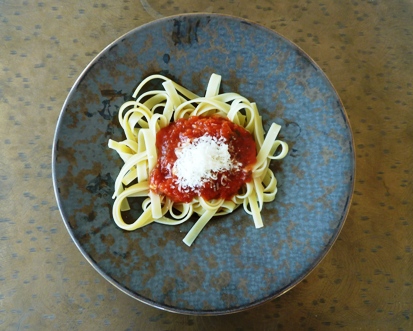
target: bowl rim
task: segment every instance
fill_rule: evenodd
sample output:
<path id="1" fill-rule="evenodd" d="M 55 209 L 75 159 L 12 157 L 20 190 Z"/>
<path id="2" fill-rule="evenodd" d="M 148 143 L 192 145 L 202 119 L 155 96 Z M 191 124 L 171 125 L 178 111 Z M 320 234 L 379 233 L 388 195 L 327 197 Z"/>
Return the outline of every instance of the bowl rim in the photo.
<path id="1" fill-rule="evenodd" d="M 292 289 L 310 275 L 314 270 L 324 259 L 327 256 L 340 234 L 348 217 L 354 193 L 356 173 L 355 143 L 353 133 L 346 109 L 336 89 L 329 78 L 314 60 L 300 47 L 277 31 L 273 29 L 268 28 L 261 24 L 248 19 L 226 14 L 199 12 L 194 13 L 182 13 L 158 18 L 138 26 L 130 30 L 118 37 L 101 50 L 86 66 L 79 75 L 75 81 L 66 97 L 59 114 L 53 138 L 52 151 L 52 177 L 54 193 L 58 207 L 60 213 L 64 224 L 72 240 L 82 255 L 97 272 L 107 281 L 122 292 L 135 299 L 141 302 L 164 311 L 186 315 L 211 316 L 225 315 L 244 311 L 255 308 L 283 295 Z M 286 286 L 280 289 L 274 294 L 270 295 L 246 305 L 237 307 L 217 310 L 193 310 L 174 307 L 162 304 L 142 296 L 128 289 L 105 273 L 85 250 L 76 237 L 68 221 L 68 216 L 64 211 L 56 176 L 58 146 L 59 142 L 59 135 L 66 109 L 81 82 L 87 74 L 99 60 L 103 55 L 110 51 L 110 49 L 131 35 L 136 34 L 141 30 L 147 29 L 154 25 L 173 20 L 180 19 L 196 18 L 197 17 L 212 17 L 219 19 L 235 20 L 279 37 L 299 52 L 301 56 L 305 57 L 309 62 L 324 78 L 330 86 L 336 97 L 342 111 L 342 114 L 347 126 L 350 139 L 351 154 L 351 158 L 353 165 L 351 176 L 351 185 L 348 192 L 348 196 L 342 216 L 342 221 L 318 258 L 313 261 L 307 271 Z"/>

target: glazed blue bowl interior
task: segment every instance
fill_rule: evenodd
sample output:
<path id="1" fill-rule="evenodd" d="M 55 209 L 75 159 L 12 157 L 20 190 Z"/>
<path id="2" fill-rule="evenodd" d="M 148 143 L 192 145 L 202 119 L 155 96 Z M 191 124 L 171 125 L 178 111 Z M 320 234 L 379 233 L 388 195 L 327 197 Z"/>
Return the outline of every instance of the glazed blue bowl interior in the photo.
<path id="1" fill-rule="evenodd" d="M 165 310 L 187 314 L 225 314 L 250 308 L 283 294 L 307 276 L 326 254 L 339 234 L 347 215 L 353 191 L 355 166 L 352 135 L 345 111 L 336 92 L 320 68 L 295 45 L 273 31 L 239 18 L 210 14 L 189 14 L 161 19 L 134 29 L 108 46 L 89 64 L 71 89 L 58 120 L 53 151 L 53 177 L 58 204 L 65 224 L 73 240 L 84 256 L 99 273 L 116 287 L 138 300 Z M 113 185 L 122 164 L 116 153 L 107 147 L 108 139 L 122 140 L 123 134 L 116 117 L 120 105 L 131 98 L 131 94 L 142 79 L 153 73 L 161 73 L 200 95 L 204 94 L 210 75 L 216 73 L 222 75 L 222 92 L 236 92 L 257 103 L 266 130 L 273 121 L 282 126 L 280 137 L 289 144 L 289 153 L 283 160 L 271 162 L 278 181 L 278 191 L 275 201 L 266 204 L 262 212 L 264 227 L 256 230 L 251 217 L 240 207 L 229 216 L 212 219 L 190 248 L 181 241 L 192 225 L 193 220 L 178 226 L 152 224 L 132 232 L 123 231 L 116 226 L 111 216 Z M 135 215 L 140 214 L 139 200 L 132 203 Z"/>

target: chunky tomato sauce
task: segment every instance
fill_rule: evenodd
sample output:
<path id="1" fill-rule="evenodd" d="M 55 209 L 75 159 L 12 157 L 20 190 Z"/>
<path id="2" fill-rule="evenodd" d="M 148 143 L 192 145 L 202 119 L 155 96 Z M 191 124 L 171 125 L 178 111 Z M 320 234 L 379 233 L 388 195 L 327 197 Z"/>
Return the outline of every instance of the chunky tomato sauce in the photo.
<path id="1" fill-rule="evenodd" d="M 250 181 L 252 177 L 251 170 L 256 161 L 256 145 L 252 135 L 247 130 L 225 118 L 216 116 L 210 117 L 205 117 L 193 116 L 188 119 L 179 119 L 158 132 L 156 138 L 156 145 L 158 156 L 157 163 L 150 176 L 150 187 L 152 191 L 158 194 L 167 196 L 175 202 L 191 202 L 195 197 L 200 196 L 207 200 L 222 198 L 228 200 L 238 193 L 243 184 Z M 230 171 L 223 171 L 215 174 L 217 179 L 207 181 L 200 186 L 194 189 L 181 189 L 177 183 L 177 179 L 172 170 L 177 157 L 174 150 L 184 141 L 191 140 L 204 136 L 207 135 L 223 140 L 228 146 L 228 150 L 233 161 L 241 165 Z M 197 160 L 193 160 L 193 165 L 197 167 Z"/>

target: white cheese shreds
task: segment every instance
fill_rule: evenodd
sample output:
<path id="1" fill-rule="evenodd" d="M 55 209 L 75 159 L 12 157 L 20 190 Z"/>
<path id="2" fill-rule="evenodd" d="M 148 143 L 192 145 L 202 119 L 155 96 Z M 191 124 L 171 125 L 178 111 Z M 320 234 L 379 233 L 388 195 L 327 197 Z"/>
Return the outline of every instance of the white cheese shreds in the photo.
<path id="1" fill-rule="evenodd" d="M 223 139 L 218 139 L 209 135 L 205 135 L 190 141 L 188 140 L 183 142 L 180 147 L 176 148 L 175 152 L 177 159 L 173 167 L 173 173 L 177 178 L 176 182 L 179 188 L 183 189 L 187 188 L 194 189 L 201 187 L 206 182 L 217 179 L 217 173 L 233 170 L 239 167 L 238 162 L 233 162 L 227 145 Z"/>

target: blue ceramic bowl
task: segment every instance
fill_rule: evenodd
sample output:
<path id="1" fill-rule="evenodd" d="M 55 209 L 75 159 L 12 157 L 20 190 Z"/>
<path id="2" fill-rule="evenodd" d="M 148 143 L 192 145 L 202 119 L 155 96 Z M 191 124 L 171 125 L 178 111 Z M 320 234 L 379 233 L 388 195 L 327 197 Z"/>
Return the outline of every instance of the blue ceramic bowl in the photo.
<path id="1" fill-rule="evenodd" d="M 164 18 L 134 29 L 105 48 L 87 67 L 73 86 L 63 106 L 57 125 L 53 151 L 53 176 L 57 200 L 66 227 L 81 253 L 100 274 L 117 288 L 140 301 L 165 310 L 187 314 L 224 314 L 251 308 L 285 293 L 308 275 L 327 253 L 337 237 L 345 221 L 353 191 L 355 165 L 352 135 L 343 105 L 328 79 L 316 64 L 295 45 L 273 31 L 242 19 L 214 14 L 191 14 Z M 263 212 L 264 228 L 256 229 L 250 216 L 241 207 L 230 215 L 211 221 L 190 248 L 181 241 L 194 222 L 189 222 L 175 227 L 153 224 L 132 232 L 123 231 L 116 226 L 111 216 L 113 185 L 122 163 L 116 154 L 107 147 L 108 138 L 121 139 L 123 133 L 115 119 L 119 106 L 130 97 L 138 83 L 152 73 L 160 73 L 174 79 L 196 93 L 203 94 L 211 73 L 221 74 L 223 92 L 237 92 L 257 103 L 267 130 L 273 120 L 282 126 L 281 138 L 289 144 L 290 150 L 286 158 L 273 163 L 279 190 L 274 202 L 266 204 Z"/>

